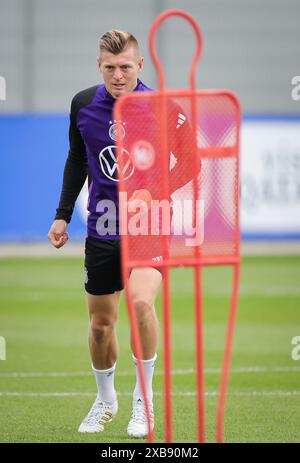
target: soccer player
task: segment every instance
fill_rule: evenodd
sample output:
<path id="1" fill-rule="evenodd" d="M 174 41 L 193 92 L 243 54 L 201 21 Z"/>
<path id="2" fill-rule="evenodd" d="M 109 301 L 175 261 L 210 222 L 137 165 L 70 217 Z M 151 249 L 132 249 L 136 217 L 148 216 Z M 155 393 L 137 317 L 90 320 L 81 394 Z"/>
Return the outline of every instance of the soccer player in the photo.
<path id="1" fill-rule="evenodd" d="M 118 206 L 116 139 L 117 122 L 113 118 L 113 107 L 116 99 L 129 92 L 147 92 L 152 90 L 145 85 L 138 78 L 143 66 L 143 62 L 138 43 L 134 36 L 128 32 L 120 30 L 111 30 L 103 35 L 99 42 L 98 66 L 103 76 L 104 84 L 97 85 L 80 92 L 74 97 L 71 104 L 69 138 L 70 147 L 64 170 L 63 182 L 59 205 L 57 209 L 55 219 L 49 231 L 48 238 L 56 248 L 62 247 L 68 239 L 67 227 L 72 215 L 75 203 L 87 177 L 89 181 L 88 220 L 88 231 L 85 243 L 85 286 L 89 315 L 89 345 L 92 367 L 95 376 L 98 392 L 96 399 L 89 412 L 80 425 L 78 432 L 103 432 L 106 424 L 114 418 L 118 410 L 118 402 L 114 382 L 114 376 L 118 351 L 118 345 L 115 329 L 118 314 L 120 298 L 123 287 L 121 275 L 120 252 L 120 237 L 118 229 L 107 235 L 101 229 L 101 214 L 97 205 L 102 200 L 111 200 Z M 151 419 L 151 429 L 154 429 L 153 395 L 152 383 L 158 340 L 158 322 L 154 305 L 162 279 L 160 271 L 155 268 L 134 268 L 131 273 L 129 282 L 141 340 L 143 357 L 142 361 L 146 382 L 146 387 Z M 147 435 L 148 427 L 144 402 L 132 339 L 131 346 L 136 367 L 136 384 L 133 392 L 132 415 L 127 428 L 128 434 L 133 437 L 143 437 Z M 173 184 L 172 191 L 187 181 L 176 174 L 176 165 L 171 177 Z M 145 189 L 134 191 L 133 200 L 144 198 Z M 178 123 L 178 111 L 174 116 L 174 124 Z M 179 127 L 184 123 L 184 117 L 181 113 Z M 124 134 L 127 126 L 123 126 Z"/>

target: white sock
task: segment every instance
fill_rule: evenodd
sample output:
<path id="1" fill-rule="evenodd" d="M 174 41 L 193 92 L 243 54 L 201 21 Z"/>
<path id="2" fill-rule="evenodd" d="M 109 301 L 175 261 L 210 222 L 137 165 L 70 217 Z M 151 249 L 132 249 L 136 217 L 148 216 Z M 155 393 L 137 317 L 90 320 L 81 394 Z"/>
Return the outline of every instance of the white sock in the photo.
<path id="1" fill-rule="evenodd" d="M 99 370 L 95 369 L 93 365 L 92 366 L 93 371 L 95 376 L 98 390 L 98 399 L 105 402 L 112 403 L 116 400 L 116 393 L 114 385 L 114 374 L 116 363 L 111 368 L 104 370 Z"/>
<path id="2" fill-rule="evenodd" d="M 147 398 L 151 403 L 153 399 L 152 381 L 154 372 L 155 361 L 157 357 L 156 353 L 155 356 L 151 359 L 146 360 L 142 360 L 142 362 L 144 373 L 146 385 L 146 390 Z M 143 399 L 143 395 L 142 388 L 139 376 L 138 361 L 133 354 L 133 359 L 136 366 L 136 383 L 133 395 L 133 399 L 136 400 L 139 398 Z"/>

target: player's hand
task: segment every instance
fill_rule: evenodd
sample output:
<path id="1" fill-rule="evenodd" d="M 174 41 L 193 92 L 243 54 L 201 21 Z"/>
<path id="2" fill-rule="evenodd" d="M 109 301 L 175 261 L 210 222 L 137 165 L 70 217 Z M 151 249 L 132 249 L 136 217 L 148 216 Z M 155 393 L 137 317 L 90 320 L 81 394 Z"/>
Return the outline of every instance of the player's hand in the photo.
<path id="1" fill-rule="evenodd" d="M 64 220 L 55 220 L 52 225 L 48 233 L 48 238 L 54 247 L 58 249 L 64 245 L 68 239 L 68 234 L 66 231 L 68 223 Z"/>
<path id="2" fill-rule="evenodd" d="M 142 189 L 138 190 L 135 190 L 132 195 L 128 201 L 128 208 L 129 212 L 135 212 L 137 208 L 139 208 L 143 211 L 146 212 L 150 209 L 151 205 L 152 197 L 150 193 L 147 189 Z"/>

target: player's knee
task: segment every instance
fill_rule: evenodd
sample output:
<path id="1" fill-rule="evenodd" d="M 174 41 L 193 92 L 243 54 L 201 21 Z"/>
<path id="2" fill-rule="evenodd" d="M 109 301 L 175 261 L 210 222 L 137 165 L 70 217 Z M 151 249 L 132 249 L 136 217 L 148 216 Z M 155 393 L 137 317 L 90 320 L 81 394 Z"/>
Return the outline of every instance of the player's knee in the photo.
<path id="1" fill-rule="evenodd" d="M 90 332 L 93 338 L 97 341 L 99 341 L 108 337 L 110 337 L 114 329 L 114 324 L 115 324 L 113 319 L 100 319 L 100 320 L 92 318 L 90 324 Z"/>
<path id="2" fill-rule="evenodd" d="M 153 304 L 146 300 L 147 299 L 139 298 L 135 298 L 137 299 L 133 299 L 133 303 L 138 323 L 145 323 L 153 314 Z"/>

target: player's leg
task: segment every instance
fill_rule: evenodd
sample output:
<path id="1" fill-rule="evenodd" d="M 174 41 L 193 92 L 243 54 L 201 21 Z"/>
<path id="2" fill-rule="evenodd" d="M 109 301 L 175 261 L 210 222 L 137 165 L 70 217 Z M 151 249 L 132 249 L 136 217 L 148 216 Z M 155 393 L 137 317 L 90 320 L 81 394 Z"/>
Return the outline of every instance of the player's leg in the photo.
<path id="1" fill-rule="evenodd" d="M 162 281 L 162 275 L 157 269 L 151 268 L 136 268 L 132 270 L 129 280 L 130 290 L 138 325 L 141 341 L 143 360 L 148 360 L 154 357 L 157 349 L 158 341 L 158 333 L 159 327 L 154 305 L 156 297 Z M 133 354 L 135 355 L 133 340 L 131 336 L 131 345 Z"/>
<path id="2" fill-rule="evenodd" d="M 110 422 L 117 413 L 118 407 L 117 396 L 114 385 L 114 374 L 118 351 L 118 344 L 115 331 L 115 327 L 119 307 L 120 291 L 113 294 L 103 295 L 94 295 L 87 293 L 87 298 L 90 324 L 89 327 L 89 337 L 88 337 L 92 366 L 96 381 L 98 391 L 96 399 L 89 412 L 79 427 L 79 432 L 99 432 L 103 431 L 106 423 Z"/>
<path id="3" fill-rule="evenodd" d="M 146 384 L 147 397 L 150 409 L 151 423 L 152 430 L 154 426 L 153 399 L 152 380 L 153 380 L 154 366 L 157 354 L 156 353 L 158 342 L 159 327 L 154 305 L 157 294 L 162 280 L 162 276 L 160 272 L 153 268 L 135 268 L 131 273 L 129 282 L 131 295 L 135 312 L 140 335 L 143 356 L 142 361 Z M 129 435 L 135 437 L 143 437 L 147 435 L 148 429 L 145 407 L 139 375 L 138 371 L 136 355 L 132 337 L 131 338 L 131 344 L 134 362 L 136 366 L 136 383 L 133 395 L 133 403 L 132 416 L 127 429 Z"/>
<path id="4" fill-rule="evenodd" d="M 86 273 L 85 288 L 87 295 L 89 318 L 89 334 L 88 338 L 93 372 L 95 376 L 98 392 L 97 397 L 90 411 L 79 427 L 79 432 L 99 432 L 104 430 L 104 424 L 112 419 L 116 415 L 118 406 L 116 393 L 114 385 L 114 374 L 118 350 L 118 346 L 115 329 L 119 309 L 120 293 L 122 285 L 119 262 L 119 245 L 117 241 L 86 238 L 85 269 Z"/>
<path id="5" fill-rule="evenodd" d="M 90 324 L 89 325 L 89 346 L 92 364 L 95 369 L 100 370 L 105 370 L 113 367 L 116 362 L 118 354 L 118 343 L 115 330 L 115 326 L 117 319 L 121 292 L 119 291 L 113 294 L 105 295 L 94 295 L 87 293 L 87 298 Z"/>

